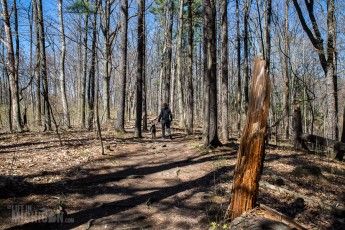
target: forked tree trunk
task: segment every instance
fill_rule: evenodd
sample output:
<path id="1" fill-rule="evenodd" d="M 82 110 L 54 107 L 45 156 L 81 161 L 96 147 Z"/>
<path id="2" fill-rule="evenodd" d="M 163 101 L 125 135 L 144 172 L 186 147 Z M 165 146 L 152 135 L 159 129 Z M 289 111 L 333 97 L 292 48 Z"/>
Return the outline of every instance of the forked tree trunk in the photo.
<path id="1" fill-rule="evenodd" d="M 260 57 L 255 57 L 254 62 L 254 68 L 251 86 L 248 111 L 245 125 L 243 129 L 240 145 L 237 158 L 237 162 L 235 171 L 231 201 L 228 215 L 233 219 L 240 216 L 244 212 L 249 210 L 255 207 L 259 190 L 259 181 L 261 176 L 263 164 L 265 147 L 264 142 L 267 129 L 267 119 L 269 111 L 270 101 L 270 85 L 268 73 L 265 67 L 266 65 L 265 61 Z"/>

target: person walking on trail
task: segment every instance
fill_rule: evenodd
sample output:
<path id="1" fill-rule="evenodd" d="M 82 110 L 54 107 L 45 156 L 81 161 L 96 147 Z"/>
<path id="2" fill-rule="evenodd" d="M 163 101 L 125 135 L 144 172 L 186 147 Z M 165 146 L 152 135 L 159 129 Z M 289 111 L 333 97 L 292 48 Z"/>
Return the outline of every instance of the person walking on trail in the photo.
<path id="1" fill-rule="evenodd" d="M 162 126 L 162 138 L 166 138 L 165 133 L 165 127 L 167 128 L 167 132 L 170 139 L 172 139 L 171 131 L 170 128 L 170 124 L 173 118 L 172 119 L 172 114 L 170 109 L 169 108 L 167 103 L 164 103 L 158 118 L 158 122 L 162 121 L 161 122 Z"/>

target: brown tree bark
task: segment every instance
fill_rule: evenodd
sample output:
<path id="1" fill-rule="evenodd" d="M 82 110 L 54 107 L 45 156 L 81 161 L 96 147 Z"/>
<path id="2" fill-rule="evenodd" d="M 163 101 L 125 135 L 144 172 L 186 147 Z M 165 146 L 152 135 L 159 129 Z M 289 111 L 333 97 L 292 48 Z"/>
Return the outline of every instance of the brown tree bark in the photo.
<path id="1" fill-rule="evenodd" d="M 240 30 L 239 23 L 240 25 L 239 8 L 239 0 L 236 0 L 236 21 L 237 47 L 236 46 L 237 50 L 237 129 L 238 135 L 240 138 L 241 132 L 241 104 L 242 100 L 241 87 L 241 43 Z"/>
<path id="2" fill-rule="evenodd" d="M 3 11 L 2 15 L 4 26 L 6 38 L 6 42 L 5 43 L 7 51 L 7 69 L 9 76 L 11 96 L 12 112 L 13 110 L 12 114 L 14 118 L 14 123 L 16 124 L 18 133 L 23 131 L 23 127 L 21 123 L 20 107 L 19 100 L 18 74 L 17 76 L 16 73 L 16 67 L 14 53 L 12 35 L 12 33 L 10 21 L 10 16 L 8 12 L 8 7 L 7 0 L 1 0 L 2 10 Z"/>
<path id="3" fill-rule="evenodd" d="M 65 41 L 65 39 L 64 20 L 62 6 L 63 4 L 63 0 L 59 0 L 58 3 L 59 12 L 60 24 L 60 34 L 61 32 L 60 39 L 61 46 L 60 63 L 60 83 L 61 99 L 63 107 L 63 111 L 64 119 L 66 125 L 69 129 L 71 127 L 70 120 L 70 116 L 68 106 L 66 91 L 65 69 L 66 46 Z"/>
<path id="4" fill-rule="evenodd" d="M 127 0 L 122 0 L 121 3 L 121 38 L 120 48 L 121 50 L 120 71 L 119 76 L 119 90 L 118 95 L 119 104 L 117 110 L 116 125 L 116 129 L 120 131 L 124 131 L 125 107 L 126 89 L 127 67 L 127 41 L 128 19 L 128 5 Z"/>
<path id="5" fill-rule="evenodd" d="M 205 84 L 209 84 L 209 92 L 205 91 L 205 93 L 209 93 L 209 100 L 205 97 L 205 119 L 207 119 L 204 123 L 208 122 L 209 127 L 209 131 L 208 138 L 204 137 L 204 145 L 208 146 L 209 145 L 216 147 L 220 146 L 221 142 L 219 141 L 217 127 L 218 129 L 217 116 L 217 85 L 216 54 L 216 9 L 214 0 L 205 0 L 204 3 L 205 30 L 204 33 L 206 46 L 206 50 L 207 62 L 206 61 L 207 69 L 205 75 Z M 207 125 L 203 128 L 207 129 Z M 209 118 L 206 117 L 209 116 Z"/>
<path id="6" fill-rule="evenodd" d="M 222 3 L 221 9 L 222 19 L 222 64 L 221 62 L 222 68 L 221 66 L 222 72 L 222 138 L 226 143 L 229 139 L 228 120 L 228 77 L 228 26 L 227 19 L 228 21 L 227 10 L 228 2 L 227 0 L 223 0 Z"/>
<path id="7" fill-rule="evenodd" d="M 183 68 L 182 63 L 182 48 L 183 28 L 183 12 L 184 0 L 180 0 L 179 10 L 179 14 L 177 42 L 177 52 L 176 56 L 177 60 L 177 82 L 179 113 L 179 124 L 180 128 L 185 128 L 186 124 L 185 117 L 185 107 L 183 97 L 184 99 L 182 80 L 183 82 L 182 71 Z"/>
<path id="8" fill-rule="evenodd" d="M 285 128 L 284 126 L 285 132 L 285 138 L 288 139 L 290 138 L 290 92 L 289 61 L 289 56 L 290 52 L 289 45 L 289 10 L 290 0 L 286 0 L 285 4 L 284 25 L 284 53 L 285 51 L 284 58 L 284 62 L 283 66 L 284 68 L 283 73 L 285 85 L 284 90 L 284 98 L 285 118 Z"/>
<path id="9" fill-rule="evenodd" d="M 48 131 L 52 131 L 51 116 L 51 111 L 49 107 L 49 95 L 48 80 L 47 65 L 46 54 L 45 43 L 45 39 L 44 20 L 43 15 L 42 0 L 38 0 L 37 3 L 37 11 L 39 26 L 39 34 L 40 40 L 39 38 L 40 54 L 40 67 L 42 75 L 43 96 L 44 100 L 44 104 L 45 124 L 45 131 L 50 130 Z M 32 1 L 36 2 L 36 0 Z"/>
<path id="10" fill-rule="evenodd" d="M 189 135 L 193 134 L 194 116 L 194 107 L 193 94 L 194 96 L 193 87 L 193 35 L 194 37 L 193 28 L 193 2 L 192 0 L 188 0 L 188 62 L 187 60 L 188 66 L 187 87 L 187 134 Z"/>
<path id="11" fill-rule="evenodd" d="M 244 102 L 245 112 L 247 112 L 249 101 L 249 56 L 248 37 L 248 31 L 249 17 L 251 6 L 252 0 L 247 0 L 245 1 L 244 12 L 244 40 L 243 38 L 244 46 L 244 93 Z"/>
<path id="12" fill-rule="evenodd" d="M 233 219 L 240 216 L 244 212 L 249 210 L 255 207 L 259 190 L 259 181 L 261 176 L 263 164 L 265 147 L 264 144 L 267 128 L 267 119 L 269 111 L 270 101 L 270 83 L 265 61 L 260 57 L 256 57 L 254 60 L 254 70 L 251 85 L 251 89 L 249 101 L 249 105 L 246 122 L 244 127 L 239 149 L 234 177 L 233 187 L 231 201 L 228 215 Z"/>
<path id="13" fill-rule="evenodd" d="M 94 13 L 93 17 L 93 31 L 92 35 L 91 56 L 91 64 L 89 72 L 88 91 L 87 95 L 88 101 L 88 129 L 89 131 L 93 130 L 94 117 L 95 111 L 94 112 L 95 98 L 95 87 L 96 67 L 96 59 L 97 51 L 96 47 L 97 43 L 97 9 Z"/>
<path id="14" fill-rule="evenodd" d="M 143 56 L 144 36 L 143 13 L 144 15 L 145 0 L 138 0 L 138 38 L 137 36 L 138 40 L 137 50 L 138 54 L 137 59 L 137 66 L 136 87 L 136 110 L 135 131 L 135 137 L 140 138 L 142 137 L 142 99 L 143 94 L 142 90 L 143 82 Z"/>
<path id="15" fill-rule="evenodd" d="M 32 3 L 34 19 L 35 37 L 36 50 L 35 57 L 36 61 L 35 62 L 35 69 L 36 91 L 36 120 L 39 126 L 43 125 L 42 124 L 42 120 L 41 113 L 42 115 L 41 107 L 42 109 L 41 100 L 41 84 L 40 65 L 40 56 L 39 37 L 39 28 L 38 30 L 39 25 L 37 11 L 37 7 L 36 0 L 33 0 Z"/>

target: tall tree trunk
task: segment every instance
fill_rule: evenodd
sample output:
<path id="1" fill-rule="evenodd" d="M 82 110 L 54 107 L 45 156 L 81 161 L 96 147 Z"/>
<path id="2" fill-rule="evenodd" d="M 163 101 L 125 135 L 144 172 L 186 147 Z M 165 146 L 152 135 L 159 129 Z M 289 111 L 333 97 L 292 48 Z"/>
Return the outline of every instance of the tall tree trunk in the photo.
<path id="1" fill-rule="evenodd" d="M 49 130 L 50 131 L 52 130 L 51 119 L 51 112 L 49 106 L 49 97 L 48 80 L 47 65 L 46 58 L 45 41 L 44 20 L 43 15 L 42 0 L 38 0 L 37 3 L 37 12 L 39 24 L 39 32 L 40 38 L 39 42 L 40 48 L 40 67 L 42 75 L 43 91 L 44 104 L 45 120 L 45 130 Z"/>
<path id="2" fill-rule="evenodd" d="M 67 127 L 69 128 L 71 127 L 70 120 L 67 98 L 66 94 L 66 90 L 65 69 L 65 65 L 66 47 L 65 38 L 64 23 L 62 6 L 63 4 L 63 0 L 59 0 L 58 3 L 59 10 L 60 26 L 60 34 L 61 32 L 60 39 L 61 44 L 60 65 L 60 87 L 62 104 L 63 108 L 64 120 Z"/>
<path id="3" fill-rule="evenodd" d="M 204 80 L 203 78 L 204 85 L 204 89 L 203 96 L 204 100 L 203 107 L 203 140 L 202 140 L 204 147 L 208 147 L 210 143 L 210 111 L 209 113 L 210 105 L 210 77 L 212 66 L 212 60 L 209 60 L 209 54 L 211 53 L 210 46 L 209 38 L 210 34 L 209 35 L 210 26 L 209 24 L 211 23 L 210 14 L 209 4 L 210 4 L 209 0 L 205 1 L 203 1 L 203 22 L 204 20 L 203 27 L 203 54 Z"/>
<path id="4" fill-rule="evenodd" d="M 36 103 L 37 101 L 36 108 L 36 120 L 39 126 L 43 125 L 42 124 L 42 119 L 41 115 L 42 113 L 41 108 L 42 110 L 41 99 L 41 83 L 40 64 L 40 55 L 39 36 L 39 25 L 37 11 L 37 7 L 36 0 L 32 0 L 34 20 L 35 34 L 35 41 L 36 47 L 35 60 L 36 58 L 35 65 L 35 69 L 36 89 Z"/>
<path id="5" fill-rule="evenodd" d="M 84 59 L 83 74 L 81 86 L 81 118 L 82 128 L 86 128 L 86 82 L 87 76 L 88 56 L 88 26 L 89 14 L 86 14 L 84 29 Z"/>
<path id="6" fill-rule="evenodd" d="M 289 66 L 289 56 L 290 52 L 289 47 L 289 8 L 290 0 L 286 0 L 285 9 L 285 13 L 284 18 L 285 16 L 284 23 L 284 38 L 285 36 L 284 43 L 284 50 L 285 54 L 284 57 L 284 65 L 283 63 L 284 70 L 283 72 L 285 85 L 284 92 L 284 98 L 285 118 L 285 138 L 289 140 L 290 134 L 290 96 L 289 91 L 290 93 Z"/>
<path id="7" fill-rule="evenodd" d="M 145 11 L 144 9 L 143 15 L 143 68 L 142 73 L 143 91 L 143 95 L 142 99 L 143 99 L 142 103 L 143 109 L 142 107 L 143 117 L 143 124 L 142 126 L 144 131 L 148 131 L 147 125 L 148 127 L 147 120 L 147 89 L 146 70 L 146 15 Z M 144 3 L 144 8 L 145 10 L 145 1 Z"/>
<path id="8" fill-rule="evenodd" d="M 95 95 L 95 87 L 96 67 L 96 58 L 97 52 L 96 48 L 97 40 L 97 9 L 94 14 L 93 23 L 93 30 L 91 52 L 91 64 L 89 73 L 88 90 L 88 95 L 87 93 L 88 99 L 88 130 L 92 130 L 93 129 L 94 115 Z"/>
<path id="9" fill-rule="evenodd" d="M 236 24 L 237 44 L 237 127 L 238 137 L 240 137 L 241 133 L 241 104 L 242 100 L 241 93 L 241 46 L 240 29 L 239 24 L 240 26 L 239 7 L 239 0 L 236 0 Z"/>
<path id="10" fill-rule="evenodd" d="M 244 8 L 244 98 L 245 112 L 247 112 L 249 101 L 249 63 L 248 65 L 249 60 L 249 56 L 248 39 L 248 27 L 249 21 L 248 23 L 251 5 L 252 0 L 246 0 Z"/>
<path id="11" fill-rule="evenodd" d="M 213 147 L 217 147 L 221 145 L 221 144 L 218 138 L 218 134 L 217 127 L 218 127 L 217 120 L 217 80 L 216 57 L 216 22 L 215 24 L 216 16 L 216 9 L 214 0 L 206 0 L 204 3 L 205 25 L 205 29 L 206 39 L 204 42 L 206 42 L 207 68 L 205 79 L 205 83 L 209 80 L 209 101 L 205 101 L 205 105 L 207 102 L 209 105 L 209 110 L 205 114 L 209 113 L 209 143 L 203 143 L 207 145 L 212 145 Z"/>
<path id="12" fill-rule="evenodd" d="M 259 190 L 259 182 L 262 172 L 264 157 L 265 146 L 264 144 L 267 128 L 267 119 L 269 111 L 270 101 L 270 83 L 265 61 L 258 57 L 256 57 L 254 61 L 254 69 L 251 87 L 250 97 L 246 123 L 243 129 L 243 132 L 238 153 L 233 185 L 232 194 L 228 215 L 230 216 L 232 220 L 239 216 L 243 213 L 250 210 L 255 207 Z"/>
<path id="13" fill-rule="evenodd" d="M 183 10 L 184 0 L 180 0 L 179 13 L 179 23 L 178 27 L 177 44 L 177 79 L 178 95 L 179 119 L 180 125 L 179 123 L 180 128 L 185 128 L 186 124 L 185 117 L 185 112 L 183 96 L 183 87 L 182 80 L 183 82 L 182 75 L 182 47 L 183 27 Z"/>
<path id="14" fill-rule="evenodd" d="M 265 54 L 266 68 L 268 72 L 268 75 L 270 72 L 270 59 L 271 41 L 271 35 L 270 30 L 271 24 L 272 6 L 272 0 L 268 0 L 266 1 L 267 5 L 266 20 L 265 34 L 266 50 Z"/>
<path id="15" fill-rule="evenodd" d="M 110 10 L 111 4 L 110 6 L 109 0 L 105 0 L 105 4 L 104 11 L 105 11 L 103 20 L 104 24 L 102 30 L 104 38 L 103 55 L 104 55 L 103 64 L 103 71 L 102 75 L 103 81 L 103 101 L 106 121 L 110 120 L 110 99 L 109 90 L 110 78 L 109 67 L 111 56 L 110 35 Z"/>
<path id="16" fill-rule="evenodd" d="M 327 41 L 327 72 L 326 76 L 327 90 L 327 96 L 328 112 L 327 121 L 329 129 L 328 138 L 335 140 L 339 138 L 337 125 L 338 123 L 338 117 L 337 113 L 338 109 L 337 100 L 337 91 L 336 93 L 337 86 L 337 82 L 335 70 L 334 59 L 335 48 L 334 45 L 335 41 L 334 39 L 336 33 L 335 28 L 334 10 L 335 12 L 334 0 L 327 0 L 327 30 L 328 34 Z"/>
<path id="17" fill-rule="evenodd" d="M 229 138 L 228 121 L 228 69 L 228 26 L 227 22 L 228 18 L 227 13 L 228 0 L 223 0 L 222 3 L 221 13 L 222 17 L 222 68 L 221 66 L 222 72 L 222 139 L 226 142 L 227 142 Z"/>
<path id="18" fill-rule="evenodd" d="M 142 99 L 143 94 L 142 90 L 143 82 L 143 58 L 144 34 L 143 17 L 145 4 L 145 0 L 138 0 L 138 38 L 137 49 L 138 53 L 137 60 L 137 68 L 136 89 L 136 111 L 135 132 L 135 137 L 141 138 L 142 136 Z"/>
<path id="19" fill-rule="evenodd" d="M 8 5 L 6 0 L 1 0 L 2 8 L 3 13 L 2 14 L 4 25 L 5 30 L 6 40 L 5 44 L 7 49 L 7 69 L 9 74 L 9 78 L 10 84 L 12 109 L 13 113 L 14 121 L 13 123 L 16 123 L 17 127 L 17 131 L 21 132 L 23 131 L 23 127 L 21 123 L 20 110 L 19 96 L 18 79 L 16 76 L 16 68 L 13 45 L 12 34 L 10 20 L 10 16 L 8 13 Z"/>
<path id="20" fill-rule="evenodd" d="M 163 88 L 163 103 L 169 103 L 170 99 L 170 86 L 172 67 L 171 69 L 172 57 L 172 32 L 173 26 L 174 6 L 174 2 L 172 1 L 166 1 L 166 7 L 168 7 L 166 16 L 166 20 L 168 20 L 166 31 L 166 57 L 164 65 L 165 67 L 165 72 Z"/>
<path id="21" fill-rule="evenodd" d="M 127 0 L 122 0 L 121 11 L 121 42 L 120 46 L 121 52 L 120 69 L 119 78 L 119 90 L 118 94 L 119 104 L 117 110 L 116 125 L 116 129 L 120 131 L 124 131 L 125 108 L 126 91 L 126 87 L 127 65 L 127 40 L 128 18 L 128 5 Z"/>
<path id="22" fill-rule="evenodd" d="M 188 63 L 187 90 L 187 134 L 193 134 L 194 113 L 193 88 L 193 2 L 192 0 L 188 0 Z"/>

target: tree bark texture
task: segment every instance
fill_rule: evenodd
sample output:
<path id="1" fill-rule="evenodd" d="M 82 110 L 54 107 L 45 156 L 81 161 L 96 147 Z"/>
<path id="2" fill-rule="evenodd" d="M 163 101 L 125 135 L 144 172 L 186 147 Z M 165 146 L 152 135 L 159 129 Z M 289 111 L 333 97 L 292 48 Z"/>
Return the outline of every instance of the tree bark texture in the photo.
<path id="1" fill-rule="evenodd" d="M 221 9 L 222 19 L 222 64 L 221 62 L 222 68 L 221 66 L 222 72 L 222 125 L 222 138 L 224 141 L 228 141 L 229 137 L 228 122 L 228 72 L 228 26 L 227 19 L 228 21 L 227 10 L 228 2 L 227 0 L 223 0 L 222 3 Z"/>
<path id="2" fill-rule="evenodd" d="M 119 66 L 120 71 L 119 76 L 119 90 L 118 94 L 119 104 L 117 110 L 116 125 L 116 129 L 120 131 L 124 131 L 125 108 L 126 89 L 127 67 L 127 41 L 128 19 L 128 5 L 127 0 L 122 0 L 121 3 L 122 3 L 121 8 L 121 41 L 120 45 L 121 53 L 120 68 Z"/>
<path id="3" fill-rule="evenodd" d="M 63 109 L 63 113 L 65 125 L 70 128 L 71 127 L 70 120 L 67 98 L 66 93 L 66 89 L 65 70 L 65 66 L 66 48 L 65 37 L 64 26 L 63 9 L 62 11 L 63 0 L 59 0 L 58 3 L 59 12 L 60 26 L 60 34 L 61 32 L 60 39 L 61 46 L 60 63 L 60 84 L 61 98 Z"/>
<path id="4" fill-rule="evenodd" d="M 93 20 L 93 31 L 92 35 L 91 56 L 91 64 L 89 72 L 88 90 L 87 94 L 88 102 L 88 129 L 90 132 L 93 128 L 95 110 L 94 112 L 95 102 L 95 83 L 96 71 L 96 67 L 97 43 L 97 31 L 96 27 L 97 23 L 97 9 L 95 13 L 94 11 Z"/>
<path id="5" fill-rule="evenodd" d="M 241 45 L 240 28 L 239 5 L 239 0 L 236 0 L 236 24 L 237 44 L 237 90 L 237 129 L 238 135 L 240 138 L 241 130 L 241 105 L 242 100 L 241 87 Z"/>
<path id="6" fill-rule="evenodd" d="M 44 20 L 43 15 L 42 0 L 38 0 L 37 3 L 37 12 L 39 24 L 39 32 L 40 40 L 39 38 L 40 54 L 40 67 L 42 75 L 43 94 L 44 102 L 45 125 L 45 130 L 49 130 L 50 131 L 52 130 L 51 119 L 51 112 L 49 106 L 49 94 L 48 83 L 47 62 L 46 58 L 45 39 Z"/>
<path id="7" fill-rule="evenodd" d="M 193 134 L 194 116 L 194 100 L 193 83 L 193 35 L 194 37 L 193 28 L 193 2 L 192 0 L 188 0 L 188 62 L 187 60 L 188 66 L 187 87 L 187 134 Z"/>
<path id="8" fill-rule="evenodd" d="M 2 14 L 5 32 L 6 37 L 6 41 L 5 43 L 7 51 L 7 70 L 9 74 L 10 87 L 11 95 L 12 110 L 12 114 L 14 118 L 13 124 L 16 124 L 18 133 L 23 131 L 23 127 L 21 123 L 20 107 L 19 98 L 19 94 L 18 75 L 16 75 L 16 67 L 14 53 L 12 35 L 12 33 L 10 21 L 10 16 L 8 12 L 8 5 L 6 0 L 1 0 L 2 8 L 3 12 Z"/>
<path id="9" fill-rule="evenodd" d="M 234 176 L 232 195 L 230 206 L 230 214 L 231 219 L 241 216 L 242 213 L 253 208 L 256 204 L 259 188 L 259 181 L 261 176 L 263 164 L 265 147 L 264 142 L 267 130 L 267 119 L 269 111 L 270 101 L 270 83 L 265 61 L 260 57 L 255 57 L 254 62 L 254 68 L 251 86 L 249 106 L 246 120 L 241 139 Z"/>
<path id="10" fill-rule="evenodd" d="M 184 0 L 180 0 L 179 13 L 179 23 L 178 27 L 177 44 L 177 81 L 178 95 L 179 115 L 179 123 L 180 128 L 184 128 L 186 126 L 185 115 L 185 110 L 183 96 L 183 87 L 182 83 L 183 79 L 182 74 L 182 47 L 183 27 L 183 8 Z"/>
<path id="11" fill-rule="evenodd" d="M 206 61 L 207 68 L 205 78 L 205 84 L 209 84 L 209 99 L 207 102 L 205 99 L 205 108 L 208 107 L 208 110 L 205 110 L 205 114 L 209 114 L 208 120 L 205 116 L 206 121 L 209 123 L 209 143 L 204 142 L 205 145 L 212 145 L 213 147 L 217 147 L 221 145 L 220 140 L 219 142 L 217 127 L 218 127 L 217 116 L 217 76 L 216 61 L 217 63 L 216 54 L 216 9 L 214 0 L 207 0 L 204 2 L 205 32 L 204 30 L 205 36 L 206 50 L 207 62 Z"/>
<path id="12" fill-rule="evenodd" d="M 141 129 L 142 122 L 142 99 L 143 93 L 142 89 L 143 83 L 143 56 L 144 34 L 143 17 L 145 2 L 145 0 L 138 0 L 138 45 L 137 49 L 138 53 L 137 60 L 137 66 L 136 87 L 136 110 L 135 131 L 135 137 L 141 138 L 142 136 L 142 132 L 141 134 L 142 128 Z"/>

